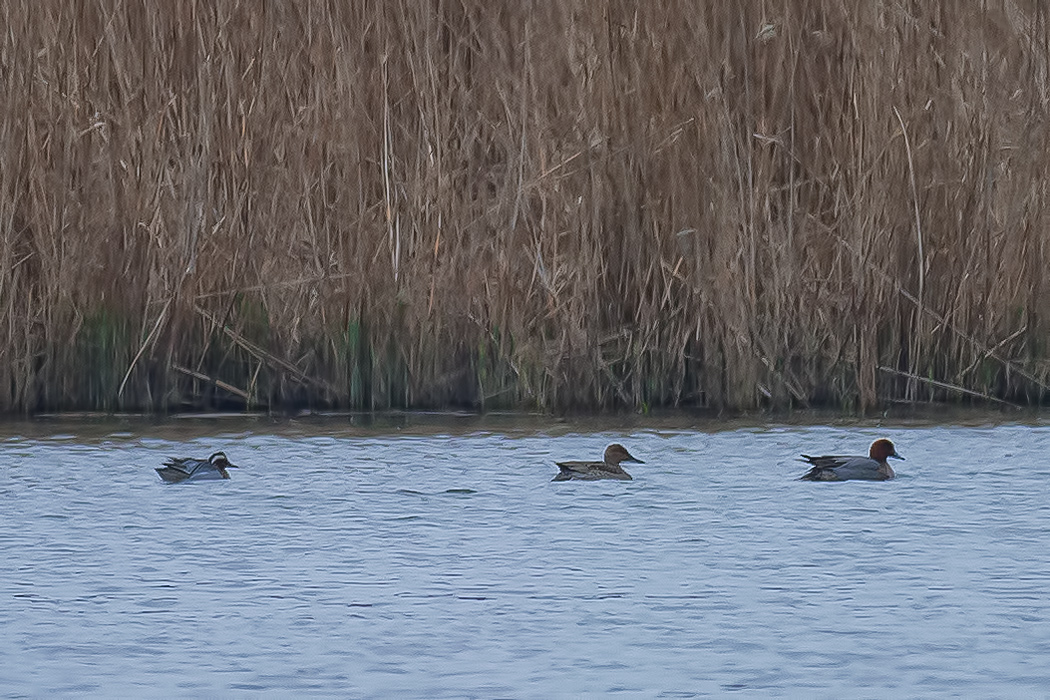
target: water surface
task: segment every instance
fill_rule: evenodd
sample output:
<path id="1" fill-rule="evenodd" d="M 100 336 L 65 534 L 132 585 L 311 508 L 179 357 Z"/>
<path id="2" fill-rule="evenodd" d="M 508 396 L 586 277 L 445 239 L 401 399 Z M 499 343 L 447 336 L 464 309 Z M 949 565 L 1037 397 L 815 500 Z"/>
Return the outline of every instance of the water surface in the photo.
<path id="1" fill-rule="evenodd" d="M 1045 694 L 1050 686 L 1050 429 L 1041 425 L 772 427 L 700 431 L 659 427 L 578 431 L 573 424 L 492 431 L 364 429 L 330 424 L 212 424 L 178 426 L 9 426 L 0 443 L 0 693 L 7 697 L 71 694 L 101 696 L 313 695 L 353 697 L 465 697 L 922 696 L 1016 697 Z M 801 483 L 798 453 L 857 453 L 881 435 L 892 438 L 906 458 L 892 483 Z M 633 482 L 550 483 L 556 459 L 596 457 L 615 440 L 647 463 L 628 466 Z M 169 455 L 205 457 L 220 448 L 242 467 L 229 481 L 164 485 L 153 470 Z"/>

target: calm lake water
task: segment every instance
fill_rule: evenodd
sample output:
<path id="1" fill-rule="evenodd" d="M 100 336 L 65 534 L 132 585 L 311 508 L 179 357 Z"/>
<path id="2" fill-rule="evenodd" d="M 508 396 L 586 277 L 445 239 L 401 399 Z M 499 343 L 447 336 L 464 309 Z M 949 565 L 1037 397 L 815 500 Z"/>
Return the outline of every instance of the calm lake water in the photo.
<path id="1" fill-rule="evenodd" d="M 1050 687 L 1050 426 L 881 425 L 676 428 L 641 424 L 615 429 L 579 425 L 355 427 L 345 420 L 317 422 L 174 421 L 163 425 L 44 422 L 0 425 L 0 690 L 4 697 L 65 695 L 194 697 L 238 695 L 443 698 L 660 697 L 1048 697 Z M 796 481 L 805 470 L 798 453 L 864 453 L 874 437 L 892 438 L 907 461 L 894 463 L 899 478 L 885 483 L 813 483 Z M 647 463 L 627 466 L 635 481 L 551 483 L 555 460 L 596 457 L 615 440 Z M 169 455 L 205 457 L 220 448 L 240 467 L 228 481 L 164 485 L 153 470 Z"/>

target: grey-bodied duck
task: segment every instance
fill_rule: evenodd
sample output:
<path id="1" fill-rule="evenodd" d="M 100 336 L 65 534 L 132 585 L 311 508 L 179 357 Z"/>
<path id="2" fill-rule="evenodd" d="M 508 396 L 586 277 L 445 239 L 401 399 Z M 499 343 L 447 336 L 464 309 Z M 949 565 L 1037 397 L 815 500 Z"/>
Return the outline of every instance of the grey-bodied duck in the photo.
<path id="1" fill-rule="evenodd" d="M 224 453 L 220 451 L 213 454 L 206 460 L 191 458 L 168 458 L 163 467 L 155 468 L 162 480 L 168 483 L 176 483 L 189 480 L 221 480 L 230 478 L 228 468 L 239 468 L 230 462 Z"/>
<path id="2" fill-rule="evenodd" d="M 817 456 L 802 455 L 803 460 L 813 466 L 807 473 L 802 476 L 800 480 L 819 481 L 869 480 L 880 481 L 893 479 L 896 474 L 887 462 L 889 458 L 904 460 L 897 452 L 893 443 L 887 439 L 878 439 L 871 444 L 868 457 L 858 456 Z"/>

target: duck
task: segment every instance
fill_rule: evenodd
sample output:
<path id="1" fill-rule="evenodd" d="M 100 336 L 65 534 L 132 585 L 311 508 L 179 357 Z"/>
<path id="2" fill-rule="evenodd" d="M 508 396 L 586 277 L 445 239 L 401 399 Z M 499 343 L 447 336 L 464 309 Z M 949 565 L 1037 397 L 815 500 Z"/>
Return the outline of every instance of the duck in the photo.
<path id="1" fill-rule="evenodd" d="M 557 462 L 560 471 L 551 481 L 612 479 L 623 480 L 632 480 L 631 476 L 620 466 L 620 462 L 628 462 L 644 464 L 642 460 L 635 458 L 621 444 L 615 443 L 608 446 L 605 451 L 603 461 L 577 461 Z"/>
<path id="2" fill-rule="evenodd" d="M 230 479 L 228 468 L 240 468 L 230 462 L 224 452 L 220 451 L 212 454 L 207 460 L 191 458 L 168 458 L 163 467 L 155 468 L 162 480 L 168 483 L 176 483 L 189 480 L 213 480 Z"/>
<path id="3" fill-rule="evenodd" d="M 858 456 L 821 456 L 815 457 L 803 454 L 802 459 L 813 466 L 800 480 L 819 481 L 869 480 L 880 481 L 895 479 L 895 472 L 887 462 L 888 458 L 904 460 L 903 456 L 898 453 L 892 441 L 883 438 L 876 440 L 871 444 L 868 457 Z"/>

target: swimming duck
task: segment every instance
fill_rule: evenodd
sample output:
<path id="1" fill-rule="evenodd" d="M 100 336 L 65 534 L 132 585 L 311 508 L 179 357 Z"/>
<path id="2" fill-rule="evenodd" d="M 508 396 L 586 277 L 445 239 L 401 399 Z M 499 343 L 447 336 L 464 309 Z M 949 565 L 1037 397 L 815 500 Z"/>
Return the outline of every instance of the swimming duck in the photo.
<path id="1" fill-rule="evenodd" d="M 162 467 L 156 469 L 162 480 L 168 483 L 175 483 L 188 480 L 211 480 L 230 479 L 228 468 L 239 468 L 230 462 L 223 452 L 215 452 L 206 461 L 192 458 L 169 458 Z"/>
<path id="2" fill-rule="evenodd" d="M 555 463 L 561 470 L 551 481 L 611 479 L 624 480 L 632 480 L 631 476 L 619 466 L 621 462 L 630 462 L 644 464 L 644 462 L 634 457 L 621 444 L 611 444 L 606 448 L 603 462 L 572 461 Z"/>
<path id="3" fill-rule="evenodd" d="M 868 457 L 856 456 L 824 456 L 814 457 L 802 454 L 803 459 L 814 466 L 800 479 L 814 481 L 873 480 L 887 480 L 895 478 L 895 473 L 887 462 L 888 458 L 904 460 L 897 452 L 893 443 L 887 439 L 878 439 L 871 444 Z"/>

